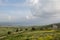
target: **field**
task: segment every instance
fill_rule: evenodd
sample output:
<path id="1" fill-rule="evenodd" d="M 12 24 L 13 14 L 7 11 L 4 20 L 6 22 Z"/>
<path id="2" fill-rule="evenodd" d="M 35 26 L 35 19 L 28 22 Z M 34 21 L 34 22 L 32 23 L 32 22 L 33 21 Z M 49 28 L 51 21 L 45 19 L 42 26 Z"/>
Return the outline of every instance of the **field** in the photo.
<path id="1" fill-rule="evenodd" d="M 60 40 L 60 31 L 58 30 L 39 30 L 27 28 L 23 28 L 11 27 L 0 27 L 0 40 Z"/>

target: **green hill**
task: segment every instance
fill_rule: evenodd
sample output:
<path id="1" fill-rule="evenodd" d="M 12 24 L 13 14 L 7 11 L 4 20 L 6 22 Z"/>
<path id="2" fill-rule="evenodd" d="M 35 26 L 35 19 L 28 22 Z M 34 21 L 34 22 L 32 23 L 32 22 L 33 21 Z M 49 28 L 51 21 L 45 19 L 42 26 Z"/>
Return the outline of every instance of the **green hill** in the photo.
<path id="1" fill-rule="evenodd" d="M 60 24 L 60 23 L 57 23 L 48 25 L 41 26 L 37 26 L 25 27 L 0 27 L 0 40 L 60 40 L 60 28 L 59 30 L 60 26 L 59 28 Z M 57 25 L 59 27 L 55 30 L 51 28 L 53 28 L 52 25 Z"/>

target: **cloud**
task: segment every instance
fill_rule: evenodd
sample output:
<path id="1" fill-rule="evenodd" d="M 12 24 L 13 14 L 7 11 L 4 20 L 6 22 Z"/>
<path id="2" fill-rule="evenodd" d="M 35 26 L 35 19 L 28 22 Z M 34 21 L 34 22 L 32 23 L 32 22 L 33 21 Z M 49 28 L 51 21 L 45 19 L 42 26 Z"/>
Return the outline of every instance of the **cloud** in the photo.
<path id="1" fill-rule="evenodd" d="M 60 0 L 44 0 L 46 1 L 42 0 L 38 0 L 38 2 L 35 3 L 35 1 L 37 1 L 37 0 L 33 0 L 32 3 L 35 5 L 30 4 L 32 5 L 31 8 L 32 14 L 36 16 L 38 16 L 42 17 L 40 16 L 45 17 L 50 17 L 51 15 L 51 17 L 56 14 L 58 14 L 58 13 L 60 10 Z M 40 6 L 40 4 L 41 4 L 41 5 Z"/>
<path id="2" fill-rule="evenodd" d="M 7 11 L 1 11 L 0 14 L 0 20 L 1 18 L 0 23 L 2 20 L 2 22 L 5 21 L 9 22 L 7 21 L 11 22 L 15 22 L 20 21 L 18 22 L 25 21 L 28 19 L 26 16 L 30 17 L 29 18 L 29 19 L 33 19 L 34 17 L 31 15 L 30 10 L 22 10 L 24 11 L 20 10 L 11 10 Z M 3 19 L 4 19 L 5 20 L 3 20 Z"/>
<path id="3" fill-rule="evenodd" d="M 21 3 L 19 0 L 14 0 L 13 1 L 12 3 L 12 0 L 11 1 L 9 0 L 0 0 L 0 6 L 9 6 L 20 7 L 25 7 L 25 4 L 27 8 L 26 2 Z M 15 3 L 13 2 L 15 1 Z"/>
<path id="4" fill-rule="evenodd" d="M 26 21 L 26 19 L 31 21 L 31 22 L 35 22 L 35 23 L 37 22 L 37 23 L 44 23 L 45 25 L 46 23 L 52 23 L 52 22 L 56 22 L 60 20 L 60 16 L 59 15 L 60 15 L 60 0 L 25 0 L 25 2 L 21 3 L 20 2 L 17 2 L 17 3 L 12 3 L 7 0 L 0 0 L 0 6 L 4 6 L 5 7 L 5 6 L 11 6 L 12 7 L 12 6 L 15 7 L 17 10 L 13 10 L 11 11 L 10 9 L 8 13 L 4 13 L 2 14 L 5 18 L 2 19 L 6 19 L 6 22 L 8 20 L 14 21 L 15 20 L 15 21 Z M 22 9 L 23 10 L 19 9 L 20 8 L 23 7 L 23 8 L 28 8 L 28 10 L 27 9 Z M 8 14 L 9 13 L 9 14 Z M 33 21 L 32 21 L 33 20 Z"/>
<path id="5" fill-rule="evenodd" d="M 19 0 L 13 0 L 13 1 L 18 1 L 18 2 L 15 2 L 15 3 L 11 1 L 9 2 L 9 0 L 0 0 L 0 6 L 29 7 L 31 6 L 31 4 L 33 4 L 33 5 L 36 4 L 38 2 L 38 0 L 26 0 L 24 2 L 20 2 Z M 33 1 L 34 3 L 32 3 Z M 35 1 L 35 2 L 34 2 Z"/>
<path id="6" fill-rule="evenodd" d="M 58 22 L 58 20 L 60 20 L 60 16 L 59 16 L 60 15 L 60 0 L 31 0 L 29 2 L 31 9 L 30 11 L 32 12 L 32 16 L 34 16 L 34 17 L 41 17 L 39 18 L 41 22 L 41 19 L 44 20 L 42 21 L 43 23 L 46 23 L 45 21 L 47 21 L 47 23 L 54 23 L 54 22 Z M 29 16 L 26 17 L 29 18 Z M 44 22 L 43 21 L 44 21 Z"/>
<path id="7" fill-rule="evenodd" d="M 32 15 L 31 13 L 31 15 L 27 15 L 26 18 L 27 20 L 36 19 L 37 17 Z"/>

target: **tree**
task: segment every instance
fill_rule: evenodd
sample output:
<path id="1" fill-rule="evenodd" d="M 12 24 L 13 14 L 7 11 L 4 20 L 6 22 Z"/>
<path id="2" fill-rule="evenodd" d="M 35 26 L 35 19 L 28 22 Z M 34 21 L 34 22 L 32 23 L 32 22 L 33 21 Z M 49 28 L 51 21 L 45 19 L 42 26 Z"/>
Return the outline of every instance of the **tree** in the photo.
<path id="1" fill-rule="evenodd" d="M 32 29 L 33 31 L 36 30 L 33 26 Z"/>
<path id="2" fill-rule="evenodd" d="M 8 31 L 8 34 L 11 34 L 11 31 Z"/>

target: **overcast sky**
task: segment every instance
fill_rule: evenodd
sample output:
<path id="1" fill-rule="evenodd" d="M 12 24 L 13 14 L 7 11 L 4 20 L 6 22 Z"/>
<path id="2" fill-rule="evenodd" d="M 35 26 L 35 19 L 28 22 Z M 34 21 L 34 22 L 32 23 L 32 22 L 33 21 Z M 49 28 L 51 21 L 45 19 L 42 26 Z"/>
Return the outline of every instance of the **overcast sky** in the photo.
<path id="1" fill-rule="evenodd" d="M 60 0 L 0 0 L 0 22 L 19 22 L 23 24 L 24 26 L 24 24 L 28 25 L 32 25 L 30 24 L 34 25 L 47 24 L 53 23 L 60 22 Z"/>

